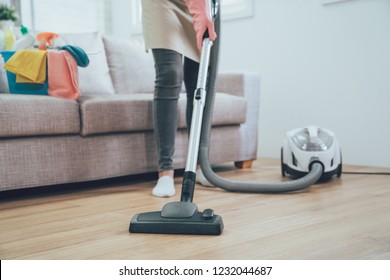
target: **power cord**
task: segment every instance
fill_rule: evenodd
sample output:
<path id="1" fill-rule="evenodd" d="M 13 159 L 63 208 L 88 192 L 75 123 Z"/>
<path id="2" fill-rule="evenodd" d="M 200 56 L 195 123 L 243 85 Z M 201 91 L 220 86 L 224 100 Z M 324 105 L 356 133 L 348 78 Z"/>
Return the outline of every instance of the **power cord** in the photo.
<path id="1" fill-rule="evenodd" d="M 357 175 L 390 175 L 390 172 L 374 172 L 376 171 L 372 172 L 358 171 L 343 171 L 342 174 Z"/>

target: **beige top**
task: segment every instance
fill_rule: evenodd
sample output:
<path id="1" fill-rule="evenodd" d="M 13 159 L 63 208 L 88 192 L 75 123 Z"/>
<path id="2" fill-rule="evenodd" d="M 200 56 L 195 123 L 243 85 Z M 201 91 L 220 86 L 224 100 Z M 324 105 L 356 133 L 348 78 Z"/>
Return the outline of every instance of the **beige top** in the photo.
<path id="1" fill-rule="evenodd" d="M 146 50 L 156 48 L 160 48 L 174 50 L 195 61 L 199 62 L 200 54 L 197 48 L 196 39 L 196 34 L 192 22 L 192 17 L 189 12 L 184 0 L 142 0 L 142 15 L 143 32 Z"/>

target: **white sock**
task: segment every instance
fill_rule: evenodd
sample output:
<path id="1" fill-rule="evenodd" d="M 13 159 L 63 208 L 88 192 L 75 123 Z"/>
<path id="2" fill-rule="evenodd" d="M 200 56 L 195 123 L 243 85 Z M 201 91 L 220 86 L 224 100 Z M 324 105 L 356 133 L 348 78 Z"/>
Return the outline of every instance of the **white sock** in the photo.
<path id="1" fill-rule="evenodd" d="M 196 176 L 196 182 L 197 182 L 204 186 L 209 187 L 216 187 L 210 183 L 206 178 L 200 168 L 198 171 L 197 169 Z"/>
<path id="2" fill-rule="evenodd" d="M 170 197 L 175 195 L 175 191 L 174 182 L 173 178 L 170 176 L 163 176 L 161 177 L 160 177 L 152 191 L 152 194 L 157 197 Z"/>

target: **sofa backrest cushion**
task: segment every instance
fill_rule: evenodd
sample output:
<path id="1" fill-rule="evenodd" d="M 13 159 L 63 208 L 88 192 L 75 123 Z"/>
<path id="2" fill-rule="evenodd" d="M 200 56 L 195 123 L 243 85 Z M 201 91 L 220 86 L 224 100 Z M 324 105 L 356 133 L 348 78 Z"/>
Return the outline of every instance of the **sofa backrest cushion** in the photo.
<path id="1" fill-rule="evenodd" d="M 88 66 L 84 68 L 80 67 L 78 68 L 79 72 L 79 84 L 81 95 L 87 94 L 88 95 L 98 95 L 115 94 L 115 92 L 109 71 L 106 54 L 105 51 L 101 34 L 97 32 L 89 32 L 87 33 L 62 33 L 56 44 L 61 45 L 73 45 L 81 47 L 88 55 L 90 62 Z"/>
<path id="2" fill-rule="evenodd" d="M 103 36 L 103 40 L 106 52 L 109 67 L 116 94 L 148 93 L 152 93 L 154 90 L 154 86 L 155 74 L 153 57 L 151 53 L 147 53 L 142 42 L 119 37 L 109 36 Z"/>

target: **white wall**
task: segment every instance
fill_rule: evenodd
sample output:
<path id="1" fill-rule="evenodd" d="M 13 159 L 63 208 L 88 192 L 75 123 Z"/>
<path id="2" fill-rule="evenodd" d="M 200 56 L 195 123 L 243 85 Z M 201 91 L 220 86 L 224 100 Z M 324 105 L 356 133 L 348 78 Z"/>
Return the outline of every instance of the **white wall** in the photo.
<path id="1" fill-rule="evenodd" d="M 323 7 L 321 0 L 255 0 L 255 17 L 235 21 L 223 22 L 221 36 L 221 56 L 220 67 L 222 71 L 240 70 L 260 72 L 262 78 L 259 134 L 259 156 L 279 158 L 281 145 L 286 131 L 307 125 L 314 124 L 334 131 L 342 146 L 343 162 L 350 164 L 390 167 L 390 0 L 357 0 Z"/>
<path id="2" fill-rule="evenodd" d="M 342 146 L 343 162 L 349 164 L 390 167 L 390 107 L 390 0 L 357 0 L 326 6 L 322 6 L 322 0 L 253 0 L 255 6 L 254 17 L 223 22 L 221 36 L 221 54 L 220 67 L 221 71 L 250 71 L 259 72 L 262 78 L 259 134 L 259 156 L 279 158 L 282 141 L 286 132 L 294 128 L 315 124 L 334 131 Z M 129 18 L 131 7 L 123 0 L 121 6 L 117 10 L 119 34 L 131 36 L 123 18 Z"/>

